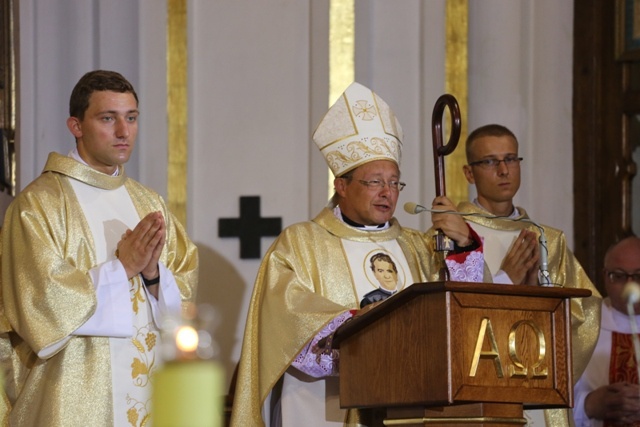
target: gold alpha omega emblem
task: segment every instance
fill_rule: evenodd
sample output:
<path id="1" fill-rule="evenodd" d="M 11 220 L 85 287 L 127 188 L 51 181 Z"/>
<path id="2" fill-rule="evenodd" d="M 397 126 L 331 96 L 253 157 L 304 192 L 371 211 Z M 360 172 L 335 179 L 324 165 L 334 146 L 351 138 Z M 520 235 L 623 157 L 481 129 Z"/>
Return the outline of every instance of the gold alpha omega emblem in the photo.
<path id="1" fill-rule="evenodd" d="M 545 378 L 548 374 L 548 369 L 544 363 L 546 355 L 546 347 L 544 335 L 538 326 L 533 322 L 529 320 L 522 320 L 513 324 L 509 331 L 508 340 L 508 353 L 510 361 L 508 368 L 509 377 L 514 378 Z M 499 352 L 498 343 L 489 318 L 485 316 L 481 322 L 477 337 L 473 358 L 469 375 L 472 377 L 476 376 L 478 366 L 481 359 L 489 359 L 493 360 L 497 378 L 504 378 L 503 367 Z M 522 361 L 521 355 L 518 351 L 518 347 L 516 337 L 516 332 L 522 328 L 531 328 L 537 341 L 538 354 L 533 366 L 527 367 Z M 483 344 L 487 338 L 491 349 L 485 351 L 482 350 Z"/>

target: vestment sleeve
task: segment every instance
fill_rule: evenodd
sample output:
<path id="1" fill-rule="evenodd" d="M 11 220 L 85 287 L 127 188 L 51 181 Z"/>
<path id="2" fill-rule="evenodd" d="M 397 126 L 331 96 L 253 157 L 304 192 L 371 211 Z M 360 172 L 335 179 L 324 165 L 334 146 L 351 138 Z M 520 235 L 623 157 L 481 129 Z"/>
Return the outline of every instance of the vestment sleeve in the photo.
<path id="1" fill-rule="evenodd" d="M 571 251 L 567 248 L 564 233 L 549 228 L 545 228 L 549 251 L 549 269 L 552 284 L 562 286 L 566 288 L 580 288 L 590 290 L 593 294 L 589 297 L 571 299 L 571 308 L 573 372 L 573 379 L 580 378 L 590 359 L 599 336 L 601 307 L 602 298 Z"/>
<path id="2" fill-rule="evenodd" d="M 86 245 L 81 243 L 76 246 L 66 244 L 69 239 L 82 239 L 91 233 L 86 227 L 78 226 L 78 222 L 72 224 L 82 231 L 75 236 L 68 236 L 69 223 L 75 221 L 72 213 L 67 211 L 68 205 L 58 182 L 52 179 L 41 191 L 23 191 L 8 208 L 2 230 L 2 301 L 6 316 L 15 332 L 37 353 L 69 336 L 93 314 L 97 303 L 92 279 L 88 273 L 79 269 L 77 265 L 86 263 L 92 256 Z M 72 247 L 78 248 L 75 253 L 69 253 Z"/>
<path id="3" fill-rule="evenodd" d="M 449 271 L 450 280 L 464 282 L 483 282 L 484 264 L 483 246 L 481 237 L 467 224 L 474 243 L 473 248 L 469 251 L 459 252 L 455 252 L 447 255 L 445 262 Z"/>
<path id="4" fill-rule="evenodd" d="M 160 259 L 160 288 L 159 292 L 161 310 L 175 310 L 177 302 L 178 295 L 181 302 L 195 302 L 198 280 L 199 262 L 198 249 L 188 236 L 183 226 L 162 202 L 167 229 L 165 248 Z"/>
<path id="5" fill-rule="evenodd" d="M 161 325 L 162 315 L 180 313 L 181 301 L 180 290 L 173 274 L 161 261 L 159 264 L 160 280 L 159 286 L 158 299 L 152 296 L 149 296 L 154 320 L 159 327 Z"/>
<path id="6" fill-rule="evenodd" d="M 117 260 L 110 260 L 88 271 L 96 290 L 97 304 L 95 312 L 86 322 L 73 332 L 74 335 L 113 337 L 127 337 L 131 336 L 133 313 L 129 294 L 120 290 L 128 288 L 128 280 L 123 265 Z"/>
<path id="7" fill-rule="evenodd" d="M 339 361 L 339 350 L 332 348 L 332 337 L 340 326 L 355 315 L 356 310 L 351 310 L 342 313 L 332 320 L 305 346 L 292 363 L 292 366 L 304 373 L 315 378 L 320 378 L 338 375 Z"/>

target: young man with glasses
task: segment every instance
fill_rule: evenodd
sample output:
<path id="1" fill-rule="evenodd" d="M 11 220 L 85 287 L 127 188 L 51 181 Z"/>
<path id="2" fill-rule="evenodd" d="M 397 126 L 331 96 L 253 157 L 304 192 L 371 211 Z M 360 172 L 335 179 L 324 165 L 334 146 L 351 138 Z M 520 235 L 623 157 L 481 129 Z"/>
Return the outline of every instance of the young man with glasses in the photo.
<path id="1" fill-rule="evenodd" d="M 543 283 L 553 286 L 586 288 L 592 291 L 593 297 L 573 300 L 572 305 L 572 334 L 574 378 L 578 378 L 585 367 L 597 338 L 600 301 L 600 295 L 566 244 L 566 238 L 561 230 L 533 223 L 523 208 L 514 205 L 513 200 L 520 186 L 522 158 L 518 155 L 518 139 L 508 128 L 497 124 L 489 124 L 475 130 L 467 137 L 466 148 L 467 165 L 462 167 L 467 181 L 477 187 L 477 198 L 472 202 L 463 202 L 458 205 L 458 211 L 464 213 L 466 221 L 483 239 L 485 261 L 494 283 L 524 285 L 536 285 Z M 569 423 L 567 411 L 561 410 L 546 411 L 546 425 L 561 426 Z M 539 241 L 540 229 L 544 230 L 548 274 L 539 275 L 541 250 Z M 534 425 L 544 425 L 542 411 L 526 411 L 525 415 L 533 420 Z"/>
<path id="2" fill-rule="evenodd" d="M 480 241 L 459 215 L 434 214 L 434 223 L 462 248 L 445 260 L 434 252 L 432 235 L 401 227 L 393 215 L 403 184 L 399 167 L 402 147 L 402 131 L 395 116 L 387 104 L 368 88 L 354 82 L 324 116 L 313 137 L 334 174 L 335 194 L 328 206 L 311 221 L 295 224 L 285 229 L 265 255 L 255 284 L 245 332 L 231 423 L 235 427 L 254 426 L 363 426 L 360 411 L 340 409 L 338 398 L 338 376 L 339 352 L 331 347 L 331 336 L 342 323 L 355 315 L 364 296 L 381 286 L 370 268 L 372 256 L 385 253 L 397 272 L 396 288 L 400 291 L 413 283 L 435 281 L 443 264 L 459 266 L 451 280 L 483 281 L 483 261 Z M 447 209 L 456 210 L 446 197 L 435 200 Z"/>
<path id="3" fill-rule="evenodd" d="M 578 427 L 609 425 L 637 425 L 640 421 L 640 389 L 638 382 L 637 359 L 640 355 L 635 355 L 632 339 L 633 333 L 631 322 L 640 322 L 640 303 L 633 304 L 635 319 L 628 316 L 627 303 L 624 291 L 629 282 L 640 283 L 640 238 L 634 236 L 625 238 L 611 247 L 605 254 L 603 278 L 607 296 L 602 302 L 601 326 L 597 344 L 585 371 L 575 387 L 574 399 L 575 405 L 573 410 L 575 422 Z"/>

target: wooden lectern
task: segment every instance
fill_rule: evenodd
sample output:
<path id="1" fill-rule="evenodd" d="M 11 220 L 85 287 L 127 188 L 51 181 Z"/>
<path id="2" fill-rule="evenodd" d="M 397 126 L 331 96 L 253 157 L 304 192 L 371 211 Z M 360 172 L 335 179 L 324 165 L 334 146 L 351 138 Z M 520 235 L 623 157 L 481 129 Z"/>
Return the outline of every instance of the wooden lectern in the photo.
<path id="1" fill-rule="evenodd" d="M 386 408 L 385 425 L 411 426 L 454 425 L 524 425 L 523 409 L 572 407 L 573 401 L 570 298 L 590 297 L 591 291 L 583 289 L 454 282 L 435 282 L 414 284 L 365 313 L 344 324 L 335 335 L 333 345 L 340 348 L 340 403 L 343 408 Z"/>

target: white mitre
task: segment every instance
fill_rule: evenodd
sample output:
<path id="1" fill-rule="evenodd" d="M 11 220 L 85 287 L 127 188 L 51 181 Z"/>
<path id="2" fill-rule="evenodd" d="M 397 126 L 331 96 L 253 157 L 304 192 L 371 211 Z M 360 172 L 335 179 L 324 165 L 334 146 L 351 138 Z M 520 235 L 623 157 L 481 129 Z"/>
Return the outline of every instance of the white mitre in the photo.
<path id="1" fill-rule="evenodd" d="M 345 91 L 329 110 L 321 121 L 312 137 L 318 147 L 325 158 L 329 167 L 336 178 L 366 163 L 377 160 L 391 160 L 400 166 L 403 133 L 400 125 L 395 115 L 389 106 L 377 95 L 373 91 L 355 81 Z"/>

